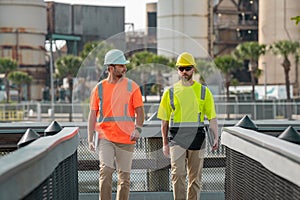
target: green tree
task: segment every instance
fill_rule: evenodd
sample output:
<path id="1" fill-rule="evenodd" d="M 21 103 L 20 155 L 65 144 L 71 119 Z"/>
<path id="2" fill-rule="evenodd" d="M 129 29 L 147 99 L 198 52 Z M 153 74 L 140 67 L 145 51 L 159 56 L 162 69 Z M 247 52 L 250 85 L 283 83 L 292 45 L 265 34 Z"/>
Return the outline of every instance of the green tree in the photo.
<path id="1" fill-rule="evenodd" d="M 234 79 L 232 74 L 243 66 L 243 63 L 240 61 L 236 60 L 233 56 L 229 55 L 222 55 L 224 56 L 220 56 L 214 59 L 214 62 L 216 66 L 221 72 L 223 75 L 225 83 L 226 93 L 226 101 L 229 102 L 230 98 L 229 100 L 230 95 L 229 88 L 232 82 L 236 82 L 236 79 Z M 230 117 L 230 115 L 228 107 L 226 109 L 228 120 Z"/>
<path id="2" fill-rule="evenodd" d="M 281 64 L 284 70 L 285 79 L 286 91 L 287 95 L 287 99 L 289 102 L 291 98 L 290 91 L 290 79 L 289 74 L 291 66 L 291 63 L 288 56 L 293 55 L 295 56 L 299 47 L 300 46 L 298 41 L 281 40 L 274 43 L 270 46 L 270 48 L 274 55 L 279 55 L 283 57 L 283 61 Z"/>
<path id="3" fill-rule="evenodd" d="M 296 25 L 298 25 L 300 22 L 300 16 L 294 16 L 296 17 L 292 17 L 291 20 L 294 20 Z"/>
<path id="4" fill-rule="evenodd" d="M 111 44 L 109 44 L 105 41 L 91 41 L 93 42 L 88 42 L 85 44 L 83 49 L 81 53 L 80 52 L 80 57 L 81 57 L 83 61 L 82 65 L 85 66 L 95 66 L 96 68 L 96 72 L 99 77 L 99 79 L 101 79 L 105 78 L 105 72 L 106 68 L 101 67 L 103 66 L 105 54 L 110 50 L 114 48 L 115 47 Z"/>
<path id="5" fill-rule="evenodd" d="M 13 83 L 17 85 L 18 91 L 18 102 L 21 102 L 22 92 L 22 85 L 27 84 L 25 85 L 29 85 L 32 80 L 32 77 L 25 72 L 19 71 L 14 71 L 8 74 L 8 79 Z"/>
<path id="6" fill-rule="evenodd" d="M 0 73 L 3 73 L 4 75 L 4 80 L 6 92 L 7 99 L 7 103 L 11 102 L 10 101 L 10 86 L 8 78 L 7 78 L 9 73 L 16 70 L 18 67 L 18 65 L 16 61 L 10 58 L 0 58 Z"/>
<path id="7" fill-rule="evenodd" d="M 215 64 L 212 60 L 201 58 L 199 59 L 195 59 L 196 65 L 196 73 L 200 75 L 199 80 L 200 83 L 205 85 L 207 84 L 207 80 L 206 79 L 211 76 L 211 75 L 215 73 Z"/>
<path id="8" fill-rule="evenodd" d="M 145 99 L 145 102 L 147 102 L 147 93 L 149 92 L 149 88 L 146 86 L 150 86 L 150 92 L 157 93 L 161 98 L 162 94 L 162 89 L 165 83 L 164 84 L 164 79 L 162 74 L 162 70 L 165 69 L 164 66 L 174 67 L 175 65 L 173 61 L 166 57 L 161 55 L 157 55 L 151 52 L 147 51 L 142 51 L 133 54 L 130 60 L 130 62 L 127 66 L 128 70 L 134 69 L 136 73 L 137 78 L 133 78 L 136 80 L 140 80 L 142 87 L 143 94 Z M 155 73 L 155 80 L 151 80 L 150 78 L 154 71 Z"/>
<path id="9" fill-rule="evenodd" d="M 229 94 L 230 96 L 229 89 L 231 83 L 234 79 L 232 74 L 237 71 L 237 70 L 242 68 L 243 64 L 241 61 L 236 60 L 233 56 L 229 55 L 224 55 L 216 58 L 214 60 L 216 67 L 220 70 L 223 75 L 225 80 L 226 96 L 226 100 L 229 101 Z"/>
<path id="10" fill-rule="evenodd" d="M 80 53 L 80 57 L 84 60 L 84 66 L 94 66 L 94 65 L 98 67 L 101 66 L 103 66 L 104 58 L 105 54 L 110 50 L 114 48 L 116 48 L 111 44 L 110 44 L 105 41 L 91 41 L 93 42 L 88 42 L 84 45 L 83 49 Z"/>
<path id="11" fill-rule="evenodd" d="M 261 71 L 258 67 L 258 61 L 260 57 L 261 56 L 265 54 L 267 50 L 267 46 L 264 44 L 260 44 L 257 42 L 246 42 L 238 45 L 232 53 L 235 58 L 242 61 L 249 61 L 249 69 L 251 77 L 252 93 L 252 100 L 255 101 L 255 93 L 256 77 L 257 79 L 260 74 L 261 76 Z"/>
<path id="12" fill-rule="evenodd" d="M 69 87 L 69 92 L 68 99 L 71 104 L 72 102 L 73 82 L 73 78 L 76 77 L 78 71 L 80 67 L 82 62 L 82 58 L 77 56 L 71 55 L 67 55 L 57 59 L 55 63 L 56 71 L 55 73 L 58 78 L 60 79 L 67 78 L 67 80 Z M 69 121 L 72 121 L 72 111 L 70 108 L 69 113 Z"/>
<path id="13" fill-rule="evenodd" d="M 69 92 L 68 99 L 70 103 L 72 103 L 72 99 L 73 83 L 73 78 L 76 77 L 78 71 L 80 67 L 82 62 L 82 58 L 77 56 L 71 55 L 68 55 L 61 57 L 56 60 L 55 65 L 56 69 L 55 74 L 59 79 L 67 78 L 67 80 L 69 87 Z"/>
<path id="14" fill-rule="evenodd" d="M 83 59 L 85 59 L 89 57 L 92 58 L 98 58 L 97 62 L 98 61 L 102 66 L 104 60 L 104 56 L 107 52 L 108 51 L 114 48 L 115 47 L 111 44 L 106 43 L 108 42 L 102 41 L 93 41 L 91 42 L 87 42 L 84 46 L 83 50 L 81 51 L 80 56 Z"/>

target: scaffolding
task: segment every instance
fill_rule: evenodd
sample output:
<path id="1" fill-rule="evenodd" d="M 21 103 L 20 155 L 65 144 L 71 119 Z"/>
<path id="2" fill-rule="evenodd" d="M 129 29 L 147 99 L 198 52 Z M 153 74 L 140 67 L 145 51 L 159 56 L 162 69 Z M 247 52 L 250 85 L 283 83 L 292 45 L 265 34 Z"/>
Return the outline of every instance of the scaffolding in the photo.
<path id="1" fill-rule="evenodd" d="M 258 0 L 220 0 L 215 2 L 212 8 L 213 16 L 213 30 L 214 38 L 213 42 L 214 50 L 214 57 L 221 55 L 228 54 L 239 44 L 243 42 L 258 41 Z"/>

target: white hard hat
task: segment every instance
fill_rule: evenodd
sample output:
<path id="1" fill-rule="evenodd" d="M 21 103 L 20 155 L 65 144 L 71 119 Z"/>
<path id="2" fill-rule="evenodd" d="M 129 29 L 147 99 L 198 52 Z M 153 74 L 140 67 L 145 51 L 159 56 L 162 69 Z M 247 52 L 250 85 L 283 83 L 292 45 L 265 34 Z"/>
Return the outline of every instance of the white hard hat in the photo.
<path id="1" fill-rule="evenodd" d="M 123 52 L 121 50 L 115 49 L 111 49 L 113 50 L 108 51 L 105 56 L 104 61 L 104 65 L 115 64 L 128 64 L 129 62 L 125 57 Z"/>

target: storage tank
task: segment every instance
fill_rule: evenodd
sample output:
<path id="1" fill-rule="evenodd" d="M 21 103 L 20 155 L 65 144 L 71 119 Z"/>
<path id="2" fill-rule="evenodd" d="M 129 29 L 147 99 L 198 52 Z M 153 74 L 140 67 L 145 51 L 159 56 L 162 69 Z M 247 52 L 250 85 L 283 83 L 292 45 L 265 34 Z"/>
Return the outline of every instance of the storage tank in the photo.
<path id="1" fill-rule="evenodd" d="M 33 81 L 31 84 L 28 96 L 33 100 L 37 100 L 41 99 L 41 93 L 42 89 L 45 85 L 46 76 L 47 74 L 45 64 L 45 50 L 44 46 L 45 42 L 45 36 L 47 32 L 46 23 L 46 3 L 42 0 L 0 0 L 0 57 L 10 57 L 17 61 L 21 70 L 27 72 L 33 77 Z"/>
<path id="2" fill-rule="evenodd" d="M 259 3 L 259 43 L 264 44 L 270 45 L 277 41 L 281 40 L 285 40 L 300 41 L 300 33 L 299 28 L 291 18 L 299 15 L 300 5 L 299 0 L 274 0 L 270 1 L 260 0 Z M 264 75 L 260 77 L 259 83 L 274 84 L 284 84 L 285 80 L 283 68 L 280 64 L 283 62 L 283 58 L 275 56 L 269 51 L 265 56 L 261 57 L 259 61 L 259 67 L 264 71 Z M 290 77 L 290 81 L 291 85 L 297 86 L 296 81 L 300 74 L 295 73 L 296 71 L 295 62 L 293 57 L 290 57 L 291 65 Z"/>
<path id="3" fill-rule="evenodd" d="M 208 1 L 182 0 L 171 0 L 167 1 L 163 0 L 159 0 L 157 6 L 157 38 L 158 54 L 163 55 L 170 57 L 175 57 L 179 54 L 185 51 L 191 52 L 196 58 L 206 58 L 208 55 L 208 18 L 209 14 L 208 9 Z"/>

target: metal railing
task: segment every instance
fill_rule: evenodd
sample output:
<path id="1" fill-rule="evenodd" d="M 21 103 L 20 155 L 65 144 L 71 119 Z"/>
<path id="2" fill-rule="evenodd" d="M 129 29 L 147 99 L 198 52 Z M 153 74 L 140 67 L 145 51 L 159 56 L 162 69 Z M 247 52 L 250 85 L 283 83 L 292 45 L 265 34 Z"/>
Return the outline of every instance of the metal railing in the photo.
<path id="1" fill-rule="evenodd" d="M 168 192 L 172 191 L 170 165 L 170 160 L 163 155 L 162 150 L 162 139 L 159 137 L 142 137 L 136 145 L 134 153 L 131 174 L 131 186 L 130 190 L 134 192 Z M 78 148 L 79 164 L 79 193 L 96 193 L 100 190 L 98 188 L 99 170 L 99 159 L 97 154 L 89 151 L 86 139 L 84 139 Z M 225 150 L 221 147 L 217 152 L 206 151 L 202 180 L 202 187 L 204 192 L 224 192 L 225 159 Z M 116 192 L 117 188 L 117 175 L 115 171 L 113 175 L 113 192 Z"/>
<path id="2" fill-rule="evenodd" d="M 247 200 L 258 199 L 285 199 L 294 200 L 299 199 L 300 191 L 300 182 L 298 177 L 300 176 L 300 158 L 299 154 L 300 150 L 299 139 L 294 143 L 280 137 L 276 137 L 259 132 L 239 127 L 228 127 L 223 130 L 222 135 L 222 142 L 226 147 L 226 174 L 225 189 L 226 199 L 243 199 Z"/>
<path id="3" fill-rule="evenodd" d="M 75 127 L 69 127 L 62 130 L 54 136 L 48 136 L 37 139 L 30 144 L 0 157 L 0 199 L 71 199 L 69 200 L 78 199 L 78 186 L 77 163 L 78 130 L 79 129 Z"/>
<path id="4" fill-rule="evenodd" d="M 169 192 L 172 190 L 171 185 L 169 159 L 162 156 L 162 142 L 160 130 L 160 121 L 146 121 L 143 128 L 142 137 L 136 145 L 136 149 L 134 155 L 131 179 L 132 184 L 130 190 L 133 192 L 145 192 L 149 193 L 162 192 Z M 67 164 L 67 168 L 62 167 L 62 174 L 49 176 L 51 181 L 55 180 L 54 176 L 62 177 L 68 173 L 69 166 L 74 166 L 78 172 L 78 190 L 79 194 L 93 194 L 97 195 L 98 191 L 99 166 L 98 155 L 89 151 L 87 143 L 86 122 L 62 122 L 61 124 L 64 129 L 68 127 L 78 126 L 80 130 L 79 138 L 76 139 L 70 144 L 76 154 L 76 164 L 72 158 L 72 164 Z M 207 151 L 205 157 L 203 174 L 202 179 L 203 183 L 202 188 L 203 192 L 219 195 L 224 194 L 225 182 L 225 167 L 226 153 L 224 150 L 224 146 L 220 146 L 219 150 L 214 152 Z M 35 146 L 34 153 L 26 151 L 17 158 L 15 157 L 9 161 L 0 159 L 1 166 L 7 166 L 1 162 L 10 163 L 21 171 L 31 165 L 21 165 L 19 159 L 25 159 L 29 155 L 33 157 L 37 154 L 36 150 L 44 146 L 52 146 L 49 150 L 52 156 L 49 158 L 42 156 L 37 156 L 37 160 L 43 159 L 42 166 L 37 168 L 45 170 L 44 165 L 50 166 L 58 162 L 56 158 L 67 152 L 64 148 L 56 151 L 53 145 L 50 141 L 54 142 L 59 136 L 48 136 L 41 138 L 34 142 Z M 14 135 L 19 139 L 22 134 L 29 127 L 41 134 L 49 123 L 25 123 L 16 123 L 0 124 L 0 136 Z M 272 135 L 278 134 L 283 131 L 290 125 L 299 130 L 300 126 L 296 121 L 284 121 L 273 120 L 269 121 L 257 121 L 258 131 L 262 131 Z M 223 129 L 223 126 L 232 126 L 236 124 L 236 121 L 228 121 L 223 125 L 219 125 L 219 129 Z M 32 181 L 36 175 L 32 172 L 27 174 L 26 181 Z M 7 179 L 2 178 L 3 168 L 0 168 L 0 183 L 6 183 Z M 117 177 L 114 173 L 113 182 L 113 190 L 116 191 Z M 45 183 L 44 187 L 52 186 L 53 182 Z M 18 139 L 10 141 L 15 145 L 15 150 Z M 20 154 L 21 151 L 17 150 L 10 154 Z M 34 179 L 33 183 L 28 185 L 38 185 Z M 17 181 L 12 179 L 10 185 Z M 48 155 L 49 151 L 42 151 Z M 39 140 L 44 142 L 42 144 L 38 143 Z M 69 180 L 61 180 L 65 183 Z M 30 149 L 29 147 L 27 147 L 22 150 Z M 46 164 L 51 161 L 51 165 Z M 8 154 L 5 151 L 3 155 Z M 28 169 L 37 169 L 31 167 Z M 26 169 L 22 173 L 26 173 Z M 19 183 L 22 185 L 27 183 Z"/>
<path id="5" fill-rule="evenodd" d="M 23 111 L 19 110 L 3 110 L 1 111 L 0 112 L 0 121 L 20 121 L 24 120 Z"/>
<path id="6" fill-rule="evenodd" d="M 56 120 L 58 121 L 75 122 L 86 122 L 89 110 L 89 103 L 56 103 L 54 106 L 49 103 L 41 102 L 25 102 L 17 104 L 0 104 L 0 121 L 6 122 L 19 121 L 23 121 L 44 122 Z M 247 115 L 255 120 L 264 119 L 300 119 L 300 102 L 293 101 L 293 102 L 278 101 L 247 102 L 219 102 L 221 101 L 215 102 L 218 119 L 230 120 L 234 119 L 235 120 L 241 119 L 242 116 Z M 157 110 L 159 103 L 145 103 L 146 119 L 153 115 Z"/>
<path id="7" fill-rule="evenodd" d="M 160 122 L 158 121 L 145 122 L 143 129 L 142 137 L 136 144 L 132 168 L 131 183 L 131 191 L 136 192 L 172 192 L 170 176 L 170 160 L 163 155 L 162 150 L 162 141 L 160 131 Z M 98 155 L 96 153 L 89 151 L 87 141 L 87 123 L 79 123 L 75 122 L 71 123 L 60 123 L 64 127 L 75 125 L 80 127 L 80 141 L 77 148 L 78 156 L 78 187 L 79 193 L 98 193 L 99 163 Z M 218 151 L 212 152 L 209 150 L 207 151 L 204 163 L 203 184 L 203 191 L 208 192 L 216 192 L 223 193 L 224 189 L 224 182 L 225 160 L 224 150 L 221 146 Z M 0 145 L 0 151 L 3 151 L 4 155 L 14 151 L 17 147 L 17 142 L 29 126 L 38 133 L 43 135 L 43 130 L 47 127 L 47 123 L 11 123 L 9 124 L 0 124 L 0 141 L 7 140 L 7 143 Z M 113 174 L 113 191 L 116 192 L 117 178 L 116 173 Z M 10 140 L 7 139 L 9 134 Z"/>

